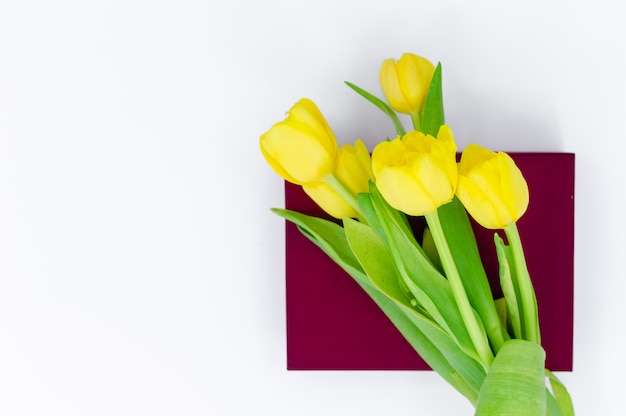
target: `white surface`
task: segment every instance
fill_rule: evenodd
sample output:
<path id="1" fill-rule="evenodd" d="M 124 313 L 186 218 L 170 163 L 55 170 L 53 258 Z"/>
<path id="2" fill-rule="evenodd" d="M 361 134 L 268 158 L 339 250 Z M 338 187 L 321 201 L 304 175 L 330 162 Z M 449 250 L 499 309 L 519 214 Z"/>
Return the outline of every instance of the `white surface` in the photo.
<path id="1" fill-rule="evenodd" d="M 577 158 L 575 371 L 560 375 L 574 396 L 578 415 L 614 415 L 622 411 L 625 364 L 622 350 L 626 313 L 623 261 L 625 151 L 625 28 L 619 2 L 513 1 L 388 1 L 384 2 L 288 1 L 49 1 L 3 2 L 0 6 L 0 415 L 290 415 L 471 414 L 471 407 L 432 372 L 286 372 L 285 348 L 283 224 L 268 208 L 282 205 L 282 181 L 267 167 L 258 150 L 258 138 L 300 97 L 307 96 L 318 103 L 342 143 L 361 137 L 371 146 L 390 130 L 386 118 L 342 84 L 345 79 L 376 93 L 379 62 L 408 50 L 443 63 L 447 119 L 461 148 L 471 142 L 508 150 L 576 152 Z"/>

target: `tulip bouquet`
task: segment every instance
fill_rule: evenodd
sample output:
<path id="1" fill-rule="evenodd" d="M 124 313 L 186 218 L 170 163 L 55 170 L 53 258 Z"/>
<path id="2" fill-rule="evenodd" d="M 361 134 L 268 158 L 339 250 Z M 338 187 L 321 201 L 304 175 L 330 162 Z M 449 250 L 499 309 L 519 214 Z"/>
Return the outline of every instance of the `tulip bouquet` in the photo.
<path id="1" fill-rule="evenodd" d="M 334 221 L 284 209 L 272 209 L 275 213 L 296 224 L 301 232 L 347 272 L 375 302 L 428 365 L 474 405 L 476 416 L 503 415 L 574 415 L 573 405 L 567 390 L 552 372 L 545 368 L 545 352 L 541 345 L 537 303 L 516 222 L 525 212 L 529 202 L 528 186 L 521 172 L 510 156 L 503 152 L 494 152 L 475 144 L 467 146 L 457 163 L 457 149 L 451 128 L 444 121 L 441 66 L 413 54 L 405 54 L 397 61 L 390 59 L 383 62 L 379 79 L 387 102 L 350 83 L 346 84 L 389 116 L 394 125 L 396 138 L 381 141 L 370 153 L 361 140 L 339 147 L 334 135 L 317 106 L 309 99 L 301 99 L 289 111 L 286 119 L 273 125 L 260 139 L 261 153 L 276 173 L 286 180 L 300 186 Z M 479 253 L 468 214 L 483 227 L 493 230 L 503 297 L 494 300 Z M 422 235 L 415 235 L 409 217 L 424 217 L 427 226 Z M 407 132 L 396 113 L 409 114 L 413 128 Z"/>

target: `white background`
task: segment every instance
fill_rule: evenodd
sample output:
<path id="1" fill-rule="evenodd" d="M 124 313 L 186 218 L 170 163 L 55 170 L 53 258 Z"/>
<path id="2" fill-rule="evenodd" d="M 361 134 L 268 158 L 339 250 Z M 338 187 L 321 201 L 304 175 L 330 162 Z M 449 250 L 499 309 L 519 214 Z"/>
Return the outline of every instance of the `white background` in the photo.
<path id="1" fill-rule="evenodd" d="M 289 415 L 472 414 L 471 406 L 432 372 L 286 372 L 283 221 L 268 210 L 283 205 L 283 184 L 261 157 L 257 140 L 296 100 L 307 95 L 319 105 L 342 144 L 362 137 L 370 147 L 391 131 L 388 119 L 342 84 L 345 79 L 379 95 L 378 71 L 381 61 L 409 51 L 443 63 L 446 114 L 460 148 L 474 141 L 495 149 L 576 152 L 576 275 L 574 372 L 560 374 L 574 398 L 578 415 L 614 415 L 623 412 L 625 308 L 624 249 L 625 109 L 625 29 L 618 1 L 422 1 L 191 1 L 40 1 L 0 2 L 0 415 Z"/>

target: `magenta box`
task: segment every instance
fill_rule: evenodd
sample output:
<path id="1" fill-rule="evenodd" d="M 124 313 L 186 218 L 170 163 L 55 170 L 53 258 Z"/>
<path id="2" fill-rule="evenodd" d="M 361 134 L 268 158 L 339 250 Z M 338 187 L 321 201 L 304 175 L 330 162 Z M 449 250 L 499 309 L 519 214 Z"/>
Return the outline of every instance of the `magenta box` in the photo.
<path id="1" fill-rule="evenodd" d="M 300 233 L 292 223 L 286 222 L 286 237 L 287 367 L 291 370 L 426 370 L 430 369 L 410 346 L 378 307 L 346 273 Z M 542 340 L 547 355 L 546 367 L 554 371 L 571 371 L 573 348 L 573 274 L 574 236 L 574 153 L 510 153 L 528 181 L 530 193 L 530 206 L 518 225 L 538 302 Z M 493 230 L 486 230 L 473 223 L 482 258 L 496 298 L 501 296 L 498 281 L 498 269 L 493 240 Z M 286 183 L 285 188 L 286 208 L 308 214 L 328 218 L 298 186 Z"/>

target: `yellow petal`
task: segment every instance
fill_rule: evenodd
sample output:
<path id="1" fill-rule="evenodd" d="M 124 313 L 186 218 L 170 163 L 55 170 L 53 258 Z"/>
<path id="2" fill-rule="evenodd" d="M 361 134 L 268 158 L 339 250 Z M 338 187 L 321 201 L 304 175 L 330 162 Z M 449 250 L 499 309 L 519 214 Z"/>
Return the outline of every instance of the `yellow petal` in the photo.
<path id="1" fill-rule="evenodd" d="M 274 171 L 286 180 L 300 185 L 305 183 L 322 180 L 332 173 L 338 147 L 335 137 L 318 108 L 311 100 L 301 99 L 289 110 L 287 118 L 271 127 L 260 139 L 260 146 L 263 155 Z"/>
<path id="2" fill-rule="evenodd" d="M 316 202 L 325 212 L 334 217 L 339 219 L 346 217 L 356 218 L 357 214 L 351 206 L 325 182 L 314 182 L 302 186 L 305 193 L 310 196 L 312 200 Z"/>
<path id="3" fill-rule="evenodd" d="M 376 178 L 376 184 L 383 197 L 392 207 L 409 215 L 418 216 L 433 212 L 438 207 L 434 202 L 421 184 L 415 180 L 410 168 L 406 167 L 396 167 L 392 168 L 383 169 Z"/>
<path id="4" fill-rule="evenodd" d="M 413 54 L 405 53 L 397 62 L 392 59 L 385 60 L 381 65 L 380 78 L 381 87 L 386 98 L 392 108 L 399 112 L 407 114 L 414 113 L 422 110 L 434 71 L 434 66 L 426 59 Z"/>
<path id="5" fill-rule="evenodd" d="M 406 156 L 407 154 L 406 147 L 400 138 L 397 138 L 391 141 L 384 141 L 379 143 L 374 149 L 372 156 L 372 168 L 375 178 L 377 178 L 382 170 L 387 167 L 400 166 L 406 165 Z"/>
<path id="6" fill-rule="evenodd" d="M 529 203 L 529 193 L 528 186 L 521 172 L 510 156 L 503 152 L 499 152 L 497 156 L 498 163 L 501 176 L 502 198 L 506 203 L 513 219 L 513 221 L 517 221 L 525 212 Z"/>
<path id="7" fill-rule="evenodd" d="M 431 136 L 415 131 L 407 133 L 402 139 L 398 139 L 388 142 L 383 142 L 376 146 L 372 155 L 372 164 L 377 186 L 383 196 L 391 206 L 410 215 L 422 215 L 432 212 L 442 205 L 451 201 L 455 193 L 458 177 L 458 171 L 456 161 L 456 147 L 451 132 L 444 129 L 441 141 Z"/>
<path id="8" fill-rule="evenodd" d="M 322 143 L 309 133 L 305 127 L 297 126 L 280 121 L 261 137 L 261 151 L 270 165 L 280 176 L 293 183 L 301 184 L 320 180 L 332 173 L 334 162 L 334 157 Z"/>
<path id="9" fill-rule="evenodd" d="M 451 128 L 447 125 L 442 125 L 439 130 L 437 137 L 438 141 L 447 152 L 454 152 L 456 157 L 457 146 L 454 140 L 454 136 Z"/>
<path id="10" fill-rule="evenodd" d="M 397 72 L 400 85 L 403 94 L 407 102 L 411 103 L 412 111 L 420 110 L 426 97 L 434 71 L 434 66 L 426 59 L 413 54 L 404 53 L 397 64 Z"/>
<path id="11" fill-rule="evenodd" d="M 336 151 L 337 146 L 336 139 L 333 133 L 319 109 L 314 102 L 306 98 L 300 100 L 291 108 L 285 121 L 288 123 L 295 123 L 306 126 L 314 131 L 311 133 L 317 138 L 327 151 L 332 152 Z"/>
<path id="12" fill-rule="evenodd" d="M 459 167 L 459 180 L 457 190 L 457 195 L 472 217 L 484 227 L 493 229 L 503 228 L 516 221 L 523 215 L 528 205 L 529 198 L 527 184 L 521 172 L 509 155 L 503 152 L 497 153 L 477 145 L 470 145 L 464 150 Z"/>
<path id="13" fill-rule="evenodd" d="M 459 173 L 464 174 L 482 163 L 494 157 L 496 153 L 476 144 L 469 144 L 464 150 L 461 157 L 459 168 Z"/>
<path id="14" fill-rule="evenodd" d="M 335 174 L 340 181 L 356 196 L 358 193 L 367 192 L 369 188 L 369 180 L 373 178 L 370 154 L 361 140 L 357 140 L 354 146 L 347 144 L 342 146 L 339 150 L 336 161 Z"/>
<path id="15" fill-rule="evenodd" d="M 372 169 L 371 156 L 367 148 L 362 140 L 358 139 L 355 143 L 354 147 L 357 159 L 360 161 L 360 165 L 364 167 L 367 173 L 368 178 L 373 179 L 373 173 Z"/>
<path id="16" fill-rule="evenodd" d="M 381 87 L 386 98 L 392 108 L 401 113 L 409 114 L 412 110 L 412 107 L 405 97 L 399 82 L 399 77 L 397 72 L 396 65 L 393 59 L 388 59 L 383 62 L 380 73 L 380 81 Z"/>
<path id="17" fill-rule="evenodd" d="M 480 188 L 474 183 L 464 176 L 460 176 L 458 181 L 457 196 L 471 216 L 483 227 L 489 229 L 495 229 L 502 228 L 500 222 L 497 217 L 494 207 L 488 196 L 484 194 Z"/>
<path id="18" fill-rule="evenodd" d="M 457 179 L 456 173 L 452 180 L 442 168 L 442 161 L 424 156 L 415 159 L 412 166 L 412 175 L 419 181 L 421 186 L 424 190 L 424 194 L 428 195 L 433 204 L 436 208 L 449 202 L 453 199 L 455 192 L 455 187 Z"/>

